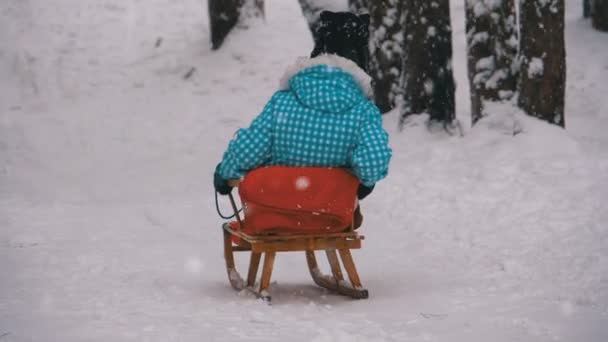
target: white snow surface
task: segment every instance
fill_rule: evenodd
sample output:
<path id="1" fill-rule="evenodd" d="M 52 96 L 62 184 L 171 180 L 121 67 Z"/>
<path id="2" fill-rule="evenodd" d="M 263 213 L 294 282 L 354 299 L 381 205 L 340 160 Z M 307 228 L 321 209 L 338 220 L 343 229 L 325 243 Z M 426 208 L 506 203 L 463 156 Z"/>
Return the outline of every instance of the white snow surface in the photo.
<path id="1" fill-rule="evenodd" d="M 281 75 L 296 58 L 309 53 L 313 43 L 296 1 L 267 0 L 266 22 L 233 33 L 220 51 L 210 51 L 205 0 L 171 0 L 3 0 L 0 11 L 0 341 L 526 341 L 608 341 L 608 110 L 607 86 L 608 72 L 608 35 L 593 31 L 581 17 L 579 2 L 568 1 L 566 33 L 568 60 L 566 131 L 525 116 L 511 105 L 492 105 L 489 115 L 471 130 L 466 73 L 463 1 L 453 4 L 458 117 L 464 125 L 464 137 L 451 136 L 426 124 L 424 116 L 410 118 L 400 133 L 395 112 L 384 117 L 394 153 L 390 174 L 362 204 L 366 239 L 362 249 L 353 253 L 364 285 L 370 292 L 369 300 L 351 300 L 316 288 L 307 274 L 304 254 L 279 254 L 273 275 L 273 306 L 230 288 L 222 255 L 221 222 L 214 209 L 212 173 L 235 129 L 248 125 L 276 89 Z M 243 270 L 247 262 L 240 254 L 239 267 Z M 191 78 L 183 78 L 194 67 Z"/>

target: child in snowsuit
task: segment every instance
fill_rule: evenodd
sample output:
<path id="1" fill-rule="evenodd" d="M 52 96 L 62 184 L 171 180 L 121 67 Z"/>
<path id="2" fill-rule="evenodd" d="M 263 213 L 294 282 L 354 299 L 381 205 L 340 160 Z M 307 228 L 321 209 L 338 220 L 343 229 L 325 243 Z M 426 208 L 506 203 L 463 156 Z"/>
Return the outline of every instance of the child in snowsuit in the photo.
<path id="1" fill-rule="evenodd" d="M 286 73 L 281 81 L 280 90 L 274 94 L 260 115 L 256 117 L 249 128 L 239 130 L 230 144 L 215 172 L 214 183 L 216 191 L 225 195 L 231 191 L 228 180 L 241 178 L 250 170 L 264 166 L 290 166 L 343 167 L 353 172 L 361 182 L 357 193 L 360 200 L 373 190 L 375 183 L 386 176 L 391 155 L 391 150 L 388 145 L 388 134 L 383 130 L 380 112 L 371 100 L 372 96 L 370 77 L 366 74 L 367 62 L 369 15 L 357 15 L 345 12 L 335 13 L 326 11 L 321 14 L 319 27 L 316 33 L 315 46 L 310 58 L 299 59 Z"/>

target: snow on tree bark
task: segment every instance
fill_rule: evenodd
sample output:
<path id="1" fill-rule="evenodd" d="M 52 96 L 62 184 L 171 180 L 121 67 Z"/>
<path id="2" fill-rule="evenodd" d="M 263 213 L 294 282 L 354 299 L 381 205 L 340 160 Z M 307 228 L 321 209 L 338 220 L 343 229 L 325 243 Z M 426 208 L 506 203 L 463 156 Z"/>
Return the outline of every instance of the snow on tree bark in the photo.
<path id="1" fill-rule="evenodd" d="M 403 75 L 404 101 L 401 114 L 401 124 L 410 114 L 429 113 L 431 120 L 451 124 L 455 119 L 455 86 L 452 68 L 452 36 L 449 0 L 409 0 L 404 2 L 405 20 L 405 35 L 403 62 Z"/>
<path id="2" fill-rule="evenodd" d="M 592 24 L 594 28 L 600 31 L 608 32 L 608 0 L 593 0 L 592 5 L 593 7 L 591 13 L 592 20 Z"/>
<path id="3" fill-rule="evenodd" d="M 520 59 L 521 65 L 518 105 L 528 114 L 563 127 L 565 126 L 564 107 L 566 70 L 564 32 L 564 0 L 526 0 L 521 2 L 520 15 L 521 31 Z"/>
<path id="4" fill-rule="evenodd" d="M 510 99 L 516 90 L 517 82 L 517 69 L 515 64 L 518 45 L 516 21 L 516 13 L 514 0 L 491 1 L 485 0 L 466 0 L 466 23 L 468 54 L 468 72 L 470 84 L 472 123 L 476 122 L 483 116 L 484 102 L 506 100 Z"/>
<path id="5" fill-rule="evenodd" d="M 349 0 L 349 7 L 350 11 L 357 14 L 364 13 L 369 13 L 369 6 L 370 2 L 375 2 L 372 0 Z"/>
<path id="6" fill-rule="evenodd" d="M 390 111 L 397 103 L 397 99 L 402 90 L 399 83 L 401 78 L 403 47 L 403 1 L 395 0 L 388 0 L 384 1 L 370 1 L 369 5 L 370 21 L 370 61 L 369 65 L 370 75 L 373 80 L 374 95 L 376 104 L 383 113 Z"/>
<path id="7" fill-rule="evenodd" d="M 264 0 L 208 0 L 208 10 L 210 22 L 212 49 L 219 49 L 227 36 L 238 22 L 245 22 L 251 18 L 263 17 L 264 13 Z"/>
<path id="8" fill-rule="evenodd" d="M 264 0 L 240 0 L 239 15 L 239 21 L 244 23 L 248 20 L 252 18 L 257 18 L 264 17 L 265 14 L 264 9 Z"/>

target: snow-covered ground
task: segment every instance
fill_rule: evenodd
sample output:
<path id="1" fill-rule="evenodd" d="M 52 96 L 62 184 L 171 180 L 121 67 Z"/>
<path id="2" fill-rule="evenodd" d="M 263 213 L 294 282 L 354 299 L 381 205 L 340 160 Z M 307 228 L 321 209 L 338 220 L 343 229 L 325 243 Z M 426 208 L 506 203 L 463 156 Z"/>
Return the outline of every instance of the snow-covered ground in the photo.
<path id="1" fill-rule="evenodd" d="M 231 35 L 221 51 L 210 52 L 205 0 L 3 0 L 0 4 L 0 341 L 350 341 L 608 341 L 608 96 L 608 35 L 593 31 L 581 17 L 579 1 L 567 1 L 568 86 L 565 131 L 524 116 L 509 106 L 495 106 L 491 116 L 460 138 L 426 130 L 423 118 L 412 118 L 402 133 L 397 131 L 395 114 L 385 118 L 395 153 L 389 176 L 363 204 L 365 244 L 354 256 L 371 299 L 356 302 L 315 288 L 308 276 L 303 254 L 279 255 L 275 269 L 272 307 L 231 289 L 226 278 L 221 247 L 220 220 L 215 213 L 211 174 L 234 130 L 249 123 L 277 87 L 282 71 L 298 56 L 308 54 L 313 45 L 296 1 L 268 0 L 266 23 Z M 459 119 L 469 122 L 462 1 L 453 2 Z M 182 77 L 196 67 L 191 79 Z"/>

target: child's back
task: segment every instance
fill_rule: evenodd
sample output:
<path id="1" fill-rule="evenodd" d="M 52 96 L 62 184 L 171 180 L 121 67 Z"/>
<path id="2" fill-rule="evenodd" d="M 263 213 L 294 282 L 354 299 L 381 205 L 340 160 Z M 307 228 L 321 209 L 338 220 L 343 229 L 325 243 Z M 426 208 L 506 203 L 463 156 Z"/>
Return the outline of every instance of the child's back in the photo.
<path id="1" fill-rule="evenodd" d="M 342 167 L 351 170 L 359 179 L 362 185 L 371 191 L 375 183 L 386 176 L 391 155 L 387 133 L 383 130 L 380 112 L 370 99 L 371 95 L 370 78 L 360 66 L 365 65 L 364 53 L 355 53 L 366 49 L 367 37 L 350 36 L 352 30 L 343 31 L 343 27 L 332 28 L 328 23 L 321 26 L 312 58 L 301 59 L 287 71 L 281 83 L 281 88 L 271 99 L 249 128 L 239 130 L 229 146 L 217 170 L 216 179 L 216 189 L 218 181 L 241 178 L 249 171 L 258 167 L 275 165 L 294 166 Z M 324 16 L 326 20 L 337 21 L 366 35 L 365 21 L 350 13 L 334 13 Z M 345 34 L 342 40 L 355 39 L 351 44 L 336 47 L 327 45 L 328 36 L 335 40 L 337 34 Z"/>

